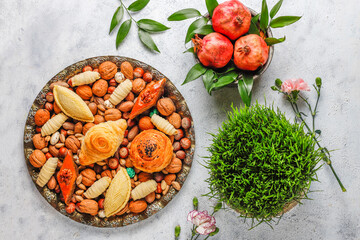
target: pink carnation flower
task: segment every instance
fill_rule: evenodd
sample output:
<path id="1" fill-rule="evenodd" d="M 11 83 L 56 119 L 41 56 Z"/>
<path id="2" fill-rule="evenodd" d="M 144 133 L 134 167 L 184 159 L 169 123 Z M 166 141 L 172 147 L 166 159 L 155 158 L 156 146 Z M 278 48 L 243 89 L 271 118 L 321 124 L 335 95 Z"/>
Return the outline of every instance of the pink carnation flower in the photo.
<path id="1" fill-rule="evenodd" d="M 206 211 L 201 212 L 201 211 L 194 210 L 190 212 L 189 212 L 187 220 L 191 222 L 196 226 L 197 226 L 196 230 L 199 234 L 203 235 L 207 235 L 215 231 L 216 229 L 216 221 L 214 217 L 208 214 L 208 212 Z"/>
<path id="2" fill-rule="evenodd" d="M 303 79 L 299 78 L 300 79 L 289 79 L 283 82 L 281 86 L 281 91 L 289 94 L 293 91 L 310 91 L 310 89 L 308 85 Z"/>

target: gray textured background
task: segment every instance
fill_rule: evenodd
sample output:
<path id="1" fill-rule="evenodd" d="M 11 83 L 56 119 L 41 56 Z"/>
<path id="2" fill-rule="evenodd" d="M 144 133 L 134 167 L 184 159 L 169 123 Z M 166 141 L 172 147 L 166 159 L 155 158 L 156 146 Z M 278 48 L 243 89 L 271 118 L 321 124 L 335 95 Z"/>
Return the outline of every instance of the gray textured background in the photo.
<path id="1" fill-rule="evenodd" d="M 185 49 L 183 41 L 189 21 L 181 22 L 167 22 L 165 18 L 175 11 L 187 7 L 195 7 L 205 13 L 205 5 L 203 0 L 152 0 L 144 10 L 133 16 L 137 19 L 144 18 L 155 19 L 171 27 L 167 32 L 155 35 L 154 38 L 162 53 L 152 54 L 140 44 L 134 25 L 120 50 L 115 49 L 115 34 L 108 36 L 108 28 L 113 13 L 118 5 L 116 0 L 107 1 L 85 0 L 73 1 L 1 0 L 0 15 L 0 114 L 1 118 L 0 133 L 0 212 L 1 216 L 0 239 L 127 239 L 131 240 L 150 239 L 173 239 L 173 227 L 179 223 L 182 227 L 181 240 L 190 235 L 190 224 L 185 221 L 193 196 L 199 196 L 201 209 L 209 210 L 213 202 L 200 195 L 207 192 L 207 185 L 204 181 L 208 176 L 205 168 L 200 165 L 203 161 L 200 156 L 206 156 L 210 138 L 207 132 L 214 132 L 225 118 L 224 112 L 228 110 L 231 103 L 239 105 L 237 89 L 224 89 L 210 96 L 206 92 L 200 80 L 184 86 L 180 85 L 194 61 L 192 54 L 181 54 Z M 116 229 L 100 229 L 79 224 L 56 212 L 38 193 L 27 172 L 23 154 L 23 129 L 28 111 L 36 95 L 47 81 L 66 66 L 83 59 L 102 55 L 123 55 L 141 60 L 160 70 L 174 82 L 186 99 L 193 115 L 196 131 L 196 154 L 192 170 L 180 194 L 162 211 L 149 219 L 134 225 Z M 360 112 L 359 107 L 360 43 L 360 5 L 358 1 L 311 0 L 293 1 L 285 1 L 279 15 L 303 15 L 302 19 L 296 24 L 287 28 L 273 30 L 276 37 L 288 36 L 286 42 L 276 46 L 272 64 L 264 76 L 255 83 L 253 98 L 264 104 L 264 99 L 285 111 L 289 118 L 294 117 L 284 99 L 269 89 L 275 78 L 283 79 L 301 77 L 310 83 L 318 76 L 322 76 L 324 84 L 323 95 L 319 105 L 318 127 L 322 130 L 322 143 L 330 149 L 338 149 L 332 154 L 334 165 L 349 192 L 343 194 L 327 166 L 317 173 L 321 182 L 312 184 L 311 190 L 321 190 L 310 194 L 314 201 L 305 201 L 283 217 L 282 221 L 273 230 L 264 224 L 249 232 L 249 225 L 243 222 L 234 211 L 219 212 L 216 216 L 217 224 L 221 230 L 216 239 L 360 239 L 360 201 L 359 124 Z M 245 4 L 254 9 L 260 10 L 261 1 L 244 0 Z M 277 1 L 268 0 L 270 7 Z M 314 99 L 314 92 L 309 92 L 309 96 Z M 130 0 L 124 0 L 126 5 L 130 5 Z"/>

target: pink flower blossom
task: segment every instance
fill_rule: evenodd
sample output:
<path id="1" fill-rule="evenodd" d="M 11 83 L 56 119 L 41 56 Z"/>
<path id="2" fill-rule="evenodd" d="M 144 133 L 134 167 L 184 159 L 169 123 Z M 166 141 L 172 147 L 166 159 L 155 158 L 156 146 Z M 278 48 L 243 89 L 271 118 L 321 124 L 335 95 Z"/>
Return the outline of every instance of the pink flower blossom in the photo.
<path id="1" fill-rule="evenodd" d="M 201 211 L 194 210 L 190 212 L 189 212 L 187 220 L 191 222 L 196 226 L 197 226 L 196 230 L 199 234 L 203 235 L 207 235 L 215 231 L 216 229 L 216 221 L 214 217 L 208 214 L 208 212 L 206 211 L 201 212 Z"/>
<path id="2" fill-rule="evenodd" d="M 299 78 L 300 79 L 289 79 L 283 82 L 281 86 L 281 91 L 289 94 L 293 91 L 310 91 L 310 89 L 308 85 L 303 79 Z"/>

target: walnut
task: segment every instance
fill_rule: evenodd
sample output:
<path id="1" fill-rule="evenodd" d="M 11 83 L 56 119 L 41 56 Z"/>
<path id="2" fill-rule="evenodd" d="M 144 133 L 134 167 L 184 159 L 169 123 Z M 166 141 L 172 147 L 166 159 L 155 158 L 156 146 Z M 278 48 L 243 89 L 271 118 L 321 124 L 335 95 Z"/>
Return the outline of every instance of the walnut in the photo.
<path id="1" fill-rule="evenodd" d="M 86 123 L 83 127 L 82 132 L 84 136 L 88 130 L 92 127 L 96 125 L 93 123 Z"/>
<path id="2" fill-rule="evenodd" d="M 167 116 L 171 115 L 176 109 L 175 106 L 173 102 L 170 98 L 161 98 L 163 99 L 159 99 L 157 103 L 157 108 L 161 115 L 162 114 L 163 116 Z"/>
<path id="3" fill-rule="evenodd" d="M 34 117 L 35 123 L 37 126 L 41 126 L 45 124 L 50 118 L 50 112 L 48 110 L 44 109 L 38 109 Z"/>
<path id="4" fill-rule="evenodd" d="M 99 67 L 99 72 L 101 76 L 101 78 L 106 79 L 104 80 L 109 80 L 113 78 L 117 72 L 117 66 L 113 62 L 107 61 L 102 63 L 101 63 Z"/>
<path id="5" fill-rule="evenodd" d="M 81 145 L 80 141 L 74 136 L 72 136 L 74 135 L 70 136 L 65 140 L 65 144 L 66 148 L 67 148 L 72 151 L 72 153 L 76 154 Z"/>
<path id="6" fill-rule="evenodd" d="M 93 95 L 91 87 L 87 85 L 82 85 L 77 87 L 76 92 L 83 100 L 89 100 L 92 96 Z"/>
<path id="7" fill-rule="evenodd" d="M 96 181 L 96 174 L 94 170 L 88 168 L 84 169 L 81 173 L 82 177 L 82 182 L 84 185 L 89 187 L 90 186 Z"/>
<path id="8" fill-rule="evenodd" d="M 52 156 L 54 157 L 58 157 L 59 153 L 59 151 L 55 146 L 51 145 L 49 147 L 49 151 Z"/>
<path id="9" fill-rule="evenodd" d="M 121 118 L 122 115 L 120 110 L 116 109 L 109 109 L 105 111 L 105 116 L 104 116 L 106 121 L 115 121 Z"/>
<path id="10" fill-rule="evenodd" d="M 46 142 L 44 137 L 42 137 L 40 133 L 39 134 L 35 134 L 32 139 L 34 146 L 37 149 L 42 149 L 46 147 L 47 146 L 47 142 Z"/>
<path id="11" fill-rule="evenodd" d="M 97 201 L 88 199 L 84 199 L 86 200 L 82 200 L 77 206 L 77 207 L 80 212 L 89 214 L 94 216 L 97 215 L 98 211 L 99 210 Z"/>
<path id="12" fill-rule="evenodd" d="M 36 150 L 35 149 L 31 155 L 30 154 L 29 160 L 32 166 L 39 168 L 43 166 L 46 161 L 46 159 L 45 154 L 41 151 L 37 149 Z"/>

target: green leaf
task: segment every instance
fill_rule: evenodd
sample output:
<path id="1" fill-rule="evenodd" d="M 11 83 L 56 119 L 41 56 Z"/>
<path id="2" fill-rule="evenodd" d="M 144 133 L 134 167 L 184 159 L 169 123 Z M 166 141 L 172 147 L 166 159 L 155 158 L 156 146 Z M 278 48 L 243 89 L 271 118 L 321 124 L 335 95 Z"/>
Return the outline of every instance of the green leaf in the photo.
<path id="1" fill-rule="evenodd" d="M 149 2 L 151 0 L 137 0 L 133 2 L 128 8 L 128 10 L 135 12 L 138 11 L 142 10 Z"/>
<path id="2" fill-rule="evenodd" d="M 249 107 L 251 103 L 251 97 L 252 93 L 251 92 L 253 84 L 253 77 L 249 75 L 243 74 L 243 75 L 242 79 L 239 79 L 238 82 L 238 88 L 240 96 L 243 101 L 245 105 Z"/>
<path id="3" fill-rule="evenodd" d="M 206 73 L 204 74 L 202 80 L 203 78 L 203 82 L 206 89 L 209 94 L 211 95 L 211 91 L 210 91 L 214 82 L 215 78 L 215 74 L 213 70 L 211 69 L 207 69 Z"/>
<path id="4" fill-rule="evenodd" d="M 195 34 L 206 35 L 215 31 L 213 30 L 212 25 L 205 25 L 201 27 L 194 30 L 193 33 Z"/>
<path id="5" fill-rule="evenodd" d="M 258 23 L 260 16 L 260 14 L 255 15 L 253 18 L 252 16 L 252 20 L 256 25 Z"/>
<path id="6" fill-rule="evenodd" d="M 270 17 L 271 19 L 274 18 L 274 17 L 278 12 L 283 2 L 283 0 L 279 0 L 279 2 L 277 2 L 271 10 L 270 13 Z"/>
<path id="7" fill-rule="evenodd" d="M 214 213 L 218 211 L 222 208 L 222 202 L 218 202 L 214 208 Z"/>
<path id="8" fill-rule="evenodd" d="M 118 31 L 116 39 L 116 48 L 118 48 L 120 44 L 125 38 L 128 34 L 129 31 L 131 27 L 132 21 L 131 19 L 130 19 L 123 22 Z"/>
<path id="9" fill-rule="evenodd" d="M 183 85 L 190 82 L 195 80 L 201 76 L 206 73 L 207 68 L 205 68 L 202 64 L 198 63 L 193 66 L 187 74 L 187 75 L 183 83 L 181 84 Z"/>
<path id="10" fill-rule="evenodd" d="M 193 31 L 207 24 L 208 20 L 207 18 L 203 17 L 201 17 L 193 22 L 189 27 L 185 38 L 185 43 L 188 43 L 195 34 Z"/>
<path id="11" fill-rule="evenodd" d="M 124 10 L 122 6 L 119 6 L 115 12 L 112 18 L 110 27 L 109 34 L 113 31 L 113 30 L 120 22 L 123 16 L 124 12 Z"/>
<path id="12" fill-rule="evenodd" d="M 151 37 L 150 34 L 140 29 L 138 29 L 138 34 L 141 41 L 145 46 L 151 50 L 156 51 L 160 53 L 160 52 L 158 48 Z"/>
<path id="13" fill-rule="evenodd" d="M 210 16 L 211 17 L 212 17 L 214 9 L 218 6 L 218 4 L 217 0 L 205 0 L 207 9 Z"/>
<path id="14" fill-rule="evenodd" d="M 236 80 L 238 76 L 238 73 L 235 71 L 231 71 L 226 74 L 222 75 L 222 77 L 221 77 L 213 84 L 211 90 L 210 88 L 210 92 L 221 89 L 222 88 L 228 85 Z"/>
<path id="15" fill-rule="evenodd" d="M 275 38 L 266 38 L 265 41 L 267 44 L 269 46 L 283 42 L 287 39 L 286 38 L 285 36 L 282 38 L 277 38 L 279 39 Z"/>
<path id="16" fill-rule="evenodd" d="M 260 35 L 260 32 L 257 25 L 258 20 L 258 17 L 257 18 L 257 19 L 254 19 L 256 16 L 252 18 L 250 26 L 248 33 L 251 34 L 255 34 Z M 260 15 L 256 15 L 258 16 L 259 16 Z"/>
<path id="17" fill-rule="evenodd" d="M 315 130 L 315 134 L 316 133 L 320 135 L 321 134 L 321 130 Z"/>
<path id="18" fill-rule="evenodd" d="M 174 13 L 170 16 L 168 17 L 168 21 L 180 21 L 191 18 L 201 16 L 201 13 L 197 10 L 193 8 L 186 8 L 188 9 L 183 9 L 178 11 Z"/>
<path id="19" fill-rule="evenodd" d="M 267 0 L 263 0 L 262 3 L 262 7 L 260 19 L 260 28 L 265 32 L 268 26 L 269 22 L 269 16 L 268 7 L 266 1 Z"/>
<path id="20" fill-rule="evenodd" d="M 194 47 L 192 47 L 188 49 L 183 52 L 184 53 L 189 53 L 187 52 L 191 53 L 194 53 Z"/>
<path id="21" fill-rule="evenodd" d="M 170 28 L 154 20 L 150 19 L 142 19 L 137 22 L 139 27 L 144 30 L 148 32 L 159 32 L 164 31 L 169 29 Z"/>
<path id="22" fill-rule="evenodd" d="M 292 24 L 298 21 L 301 17 L 302 16 L 282 16 L 275 19 L 274 19 L 270 22 L 270 26 L 273 28 L 279 28 L 287 26 Z"/>
<path id="23" fill-rule="evenodd" d="M 217 234 L 219 232 L 219 228 L 217 226 L 215 230 L 215 231 L 209 234 L 209 236 L 213 236 Z"/>

